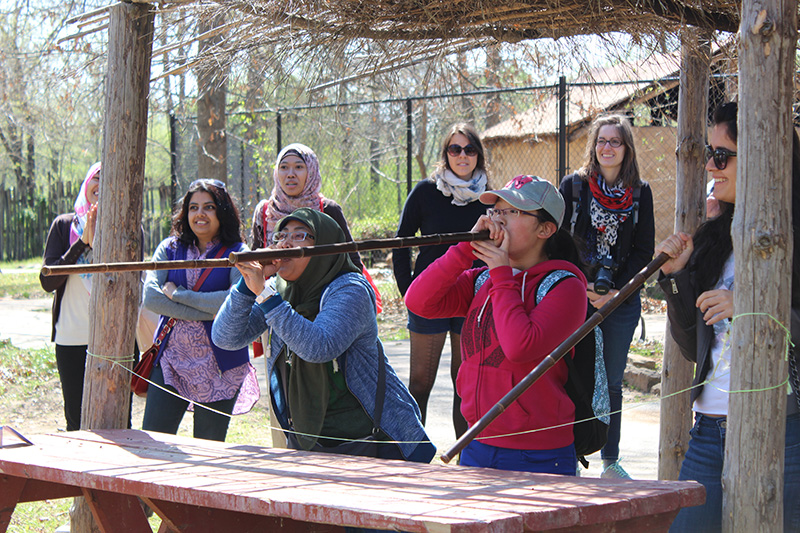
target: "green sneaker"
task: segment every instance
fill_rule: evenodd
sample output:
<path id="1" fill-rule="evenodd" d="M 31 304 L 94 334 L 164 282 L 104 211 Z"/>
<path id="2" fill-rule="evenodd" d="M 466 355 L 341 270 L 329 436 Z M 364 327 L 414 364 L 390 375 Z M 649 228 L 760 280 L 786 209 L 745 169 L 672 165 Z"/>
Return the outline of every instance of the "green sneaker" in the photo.
<path id="1" fill-rule="evenodd" d="M 618 479 L 633 480 L 630 476 L 624 469 L 620 464 L 618 460 L 617 462 L 612 463 L 605 467 L 601 475 L 601 478 L 606 479 Z"/>

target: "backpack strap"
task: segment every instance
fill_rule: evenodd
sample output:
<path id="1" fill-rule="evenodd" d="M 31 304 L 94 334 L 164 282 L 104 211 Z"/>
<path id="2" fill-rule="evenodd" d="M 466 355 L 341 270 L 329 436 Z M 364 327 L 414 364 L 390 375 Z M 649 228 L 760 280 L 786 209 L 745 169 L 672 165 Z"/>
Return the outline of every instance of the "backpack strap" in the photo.
<path id="1" fill-rule="evenodd" d="M 571 277 L 576 277 L 576 275 L 566 270 L 561 269 L 552 271 L 549 273 L 540 281 L 536 290 L 536 304 L 539 305 L 548 292 L 559 283 L 564 280 Z"/>
<path id="2" fill-rule="evenodd" d="M 474 295 L 476 295 L 485 282 L 490 278 L 489 270 L 488 268 L 479 273 L 476 277 L 474 283 Z"/>
<path id="3" fill-rule="evenodd" d="M 594 413 L 605 425 L 610 423 L 610 406 L 607 377 L 603 353 L 603 341 L 602 330 L 597 326 L 588 334 L 593 336 L 595 349 L 594 357 L 595 363 L 593 394 L 590 400 Z M 572 277 L 576 277 L 574 273 L 564 270 L 554 270 L 546 275 L 539 283 L 536 292 L 536 300 L 537 306 L 550 290 L 563 280 Z M 566 356 L 562 359 L 566 362 L 570 375 L 570 379 L 574 381 L 578 390 L 582 391 L 586 390 L 580 381 L 572 358 Z"/>
<path id="4" fill-rule="evenodd" d="M 572 184 L 572 202 L 573 206 L 570 224 L 570 234 L 574 236 L 576 221 L 577 221 L 580 204 L 581 187 L 583 182 L 576 173 L 572 175 L 573 179 Z"/>
<path id="5" fill-rule="evenodd" d="M 634 231 L 638 222 L 639 209 L 641 193 L 641 186 L 636 186 L 633 190 L 633 215 Z"/>

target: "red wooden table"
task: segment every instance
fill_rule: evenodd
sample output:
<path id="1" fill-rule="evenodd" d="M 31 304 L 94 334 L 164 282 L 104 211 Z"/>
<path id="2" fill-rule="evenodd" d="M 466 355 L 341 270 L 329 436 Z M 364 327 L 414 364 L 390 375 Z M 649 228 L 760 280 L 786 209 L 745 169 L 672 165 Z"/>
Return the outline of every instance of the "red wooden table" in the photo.
<path id="1" fill-rule="evenodd" d="M 187 532 L 267 531 L 341 532 L 343 525 L 413 532 L 430 532 L 627 531 L 646 532 L 666 530 L 680 508 L 701 504 L 705 496 L 703 486 L 692 482 L 622 481 L 511 472 L 446 465 L 408 463 L 222 443 L 134 430 L 99 430 L 28 437 L 35 445 L 0 449 L 0 533 L 6 531 L 16 503 L 76 496 L 85 496 L 103 532 L 151 532 L 138 498 L 147 503 L 171 530 Z"/>

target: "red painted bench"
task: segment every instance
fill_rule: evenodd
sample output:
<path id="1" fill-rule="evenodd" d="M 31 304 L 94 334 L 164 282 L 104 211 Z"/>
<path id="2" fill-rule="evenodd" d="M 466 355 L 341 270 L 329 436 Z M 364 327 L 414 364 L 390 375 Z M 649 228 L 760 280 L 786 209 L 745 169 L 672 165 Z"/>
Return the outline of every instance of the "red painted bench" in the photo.
<path id="1" fill-rule="evenodd" d="M 611 531 L 653 532 L 666 530 L 680 508 L 701 504 L 705 498 L 703 486 L 692 482 L 621 481 L 510 472 L 465 467 L 380 460 L 222 443 L 134 430 L 98 430 L 29 437 L 34 445 L 0 449 L 0 533 L 6 531 L 16 503 L 84 495 L 103 532 L 151 532 L 137 496 L 151 507 L 163 520 L 162 529 L 186 532 L 258 531 L 305 532 L 341 532 L 347 526 L 418 532 L 436 532 Z"/>

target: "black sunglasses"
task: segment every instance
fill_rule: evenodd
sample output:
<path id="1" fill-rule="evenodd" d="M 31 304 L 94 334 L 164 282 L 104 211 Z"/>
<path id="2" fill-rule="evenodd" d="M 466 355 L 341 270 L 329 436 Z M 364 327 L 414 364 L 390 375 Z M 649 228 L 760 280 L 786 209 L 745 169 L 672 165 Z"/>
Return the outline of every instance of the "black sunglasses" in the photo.
<path id="1" fill-rule="evenodd" d="M 476 147 L 470 144 L 463 147 L 458 144 L 450 144 L 447 148 L 447 152 L 450 156 L 455 157 L 459 156 L 463 151 L 465 155 L 470 157 L 475 156 L 479 153 Z"/>
<path id="2" fill-rule="evenodd" d="M 709 145 L 705 145 L 705 157 L 706 161 L 713 158 L 715 167 L 719 170 L 724 170 L 727 166 L 729 157 L 736 157 L 737 153 L 721 147 L 714 149 Z"/>

